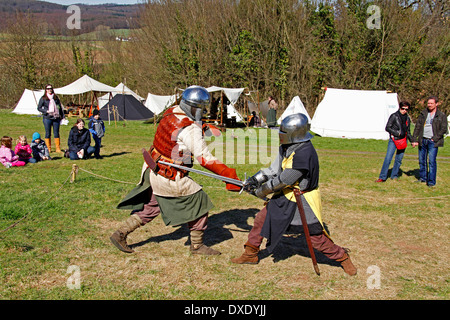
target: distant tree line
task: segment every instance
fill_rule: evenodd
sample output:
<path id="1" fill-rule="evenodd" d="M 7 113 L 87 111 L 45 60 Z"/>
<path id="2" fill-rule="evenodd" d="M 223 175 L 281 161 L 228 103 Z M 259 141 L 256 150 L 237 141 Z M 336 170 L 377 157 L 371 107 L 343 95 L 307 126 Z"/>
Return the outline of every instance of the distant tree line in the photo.
<path id="1" fill-rule="evenodd" d="M 295 95 L 299 95 L 309 112 L 313 112 L 321 98 L 325 87 L 372 90 L 387 90 L 398 93 L 401 100 L 409 100 L 418 112 L 427 96 L 436 94 L 441 100 L 441 108 L 448 114 L 450 37 L 449 26 L 449 2 L 442 0 L 381 0 L 377 1 L 355 0 L 313 1 L 291 0 L 154 0 L 142 6 L 139 21 L 140 28 L 131 33 L 132 41 L 125 43 L 114 41 L 104 41 L 103 46 L 72 43 L 70 50 L 52 47 L 44 41 L 39 41 L 39 30 L 25 27 L 22 31 L 11 28 L 10 45 L 0 47 L 0 83 L 4 92 L 0 94 L 0 104 L 9 103 L 26 86 L 42 87 L 47 80 L 57 86 L 66 84 L 86 70 L 99 80 L 114 85 L 126 79 L 127 85 L 141 93 L 171 94 L 175 88 L 196 84 L 207 86 L 246 87 L 253 91 L 258 90 L 262 100 L 273 94 L 285 107 Z M 8 86 L 12 74 L 17 76 L 15 83 Z M 25 23 L 23 18 L 16 28 Z M 26 36 L 17 36 L 20 31 Z M 26 49 L 28 44 L 35 49 Z"/>
<path id="2" fill-rule="evenodd" d="M 430 1 L 384 0 L 376 1 L 354 0 L 315 1 L 279 0 L 188 0 L 162 0 L 149 2 L 141 14 L 138 45 L 133 52 L 134 73 L 139 75 L 139 82 L 150 88 L 162 92 L 177 86 L 182 87 L 192 84 L 248 87 L 252 90 L 258 90 L 265 96 L 274 95 L 286 106 L 294 96 L 298 94 L 311 112 L 317 105 L 324 87 L 373 90 L 388 90 L 399 93 L 400 99 L 406 99 L 416 104 L 431 94 L 439 96 L 448 114 L 450 37 L 449 26 L 450 1 Z M 380 11 L 367 10 L 375 4 Z"/>

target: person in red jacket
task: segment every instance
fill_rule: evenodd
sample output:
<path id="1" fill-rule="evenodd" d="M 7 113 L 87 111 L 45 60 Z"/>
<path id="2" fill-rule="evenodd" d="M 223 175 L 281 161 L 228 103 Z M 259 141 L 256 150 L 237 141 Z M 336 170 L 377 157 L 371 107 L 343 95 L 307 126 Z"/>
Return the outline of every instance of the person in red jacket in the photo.
<path id="1" fill-rule="evenodd" d="M 18 139 L 15 148 L 15 154 L 19 156 L 19 161 L 22 161 L 26 163 L 37 163 L 36 159 L 33 158 L 33 153 L 31 147 L 27 142 L 27 139 L 25 135 L 21 135 Z"/>
<path id="2" fill-rule="evenodd" d="M 133 252 L 126 242 L 127 235 L 151 221 L 161 213 L 165 225 L 177 226 L 187 223 L 190 231 L 190 250 L 193 254 L 216 255 L 221 253 L 203 244 L 203 239 L 208 220 L 208 213 L 213 207 L 211 200 L 199 184 L 190 177 L 187 172 L 167 165 L 158 164 L 154 173 L 144 162 L 140 184 L 124 198 L 117 208 L 124 209 L 133 209 L 131 215 L 110 238 L 111 242 L 120 250 L 126 252 Z M 205 126 L 203 126 L 201 120 L 204 108 L 210 104 L 210 97 L 208 92 L 205 88 L 198 86 L 191 86 L 184 91 L 181 98 L 180 104 L 169 108 L 164 114 L 159 124 L 149 153 L 156 163 L 160 160 L 185 166 L 192 166 L 195 158 L 200 165 L 216 174 L 239 180 L 236 170 L 227 166 L 214 157 L 208 149 L 204 137 Z M 226 188 L 230 191 L 240 191 L 239 187 L 227 183 Z"/>

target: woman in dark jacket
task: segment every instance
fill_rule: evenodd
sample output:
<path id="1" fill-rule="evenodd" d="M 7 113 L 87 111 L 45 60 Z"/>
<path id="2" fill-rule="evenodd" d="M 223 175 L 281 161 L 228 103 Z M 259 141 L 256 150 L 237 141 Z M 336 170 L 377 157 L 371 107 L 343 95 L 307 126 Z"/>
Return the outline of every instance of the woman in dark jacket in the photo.
<path id="1" fill-rule="evenodd" d="M 90 146 L 91 140 L 90 136 L 90 132 L 88 129 L 84 128 L 85 124 L 84 119 L 78 118 L 76 123 L 70 131 L 68 140 L 69 152 L 69 157 L 71 160 L 86 159 L 95 151 L 94 147 Z"/>
<path id="2" fill-rule="evenodd" d="M 45 141 L 48 148 L 51 153 L 51 131 L 53 126 L 53 131 L 56 149 L 56 152 L 61 152 L 60 145 L 60 136 L 59 132 L 61 120 L 65 118 L 63 108 L 59 99 L 56 94 L 55 94 L 51 85 L 47 85 L 45 89 L 45 93 L 40 99 L 38 105 L 38 111 L 42 113 L 43 117 L 43 122 L 45 130 Z"/>
<path id="3" fill-rule="evenodd" d="M 410 103 L 406 101 L 399 102 L 399 110 L 390 116 L 385 129 L 390 135 L 387 151 L 382 167 L 378 180 L 375 182 L 382 182 L 386 181 L 388 175 L 389 165 L 396 150 L 397 152 L 391 174 L 391 179 L 397 179 L 399 170 L 401 165 L 405 150 L 406 149 L 398 150 L 393 140 L 399 140 L 407 137 L 407 140 L 412 141 L 412 137 L 410 131 L 410 123 L 411 121 L 407 113 L 410 107 Z"/>

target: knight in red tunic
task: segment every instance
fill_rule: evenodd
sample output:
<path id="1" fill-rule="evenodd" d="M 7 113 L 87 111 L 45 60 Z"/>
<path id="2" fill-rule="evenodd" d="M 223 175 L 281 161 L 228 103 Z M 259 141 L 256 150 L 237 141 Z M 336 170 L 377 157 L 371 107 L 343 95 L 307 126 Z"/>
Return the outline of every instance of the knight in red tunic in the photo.
<path id="1" fill-rule="evenodd" d="M 199 184 L 192 179 L 187 172 L 159 163 L 153 172 L 144 162 L 141 180 L 138 186 L 124 198 L 118 207 L 122 209 L 133 209 L 132 213 L 125 223 L 109 238 L 116 247 L 125 252 L 134 252 L 126 243 L 127 235 L 143 225 L 151 221 L 160 213 L 166 225 L 178 226 L 185 223 L 189 226 L 191 244 L 190 249 L 193 254 L 216 255 L 221 253 L 207 246 L 203 242 L 204 232 L 207 228 L 208 214 L 213 205 L 210 199 Z M 209 128 L 201 124 L 202 109 L 209 104 L 209 94 L 205 88 L 197 86 L 191 86 L 184 91 L 179 105 L 169 108 L 164 114 L 158 126 L 150 153 L 155 163 L 160 160 L 192 167 L 194 158 L 205 168 L 217 174 L 239 180 L 236 174 L 236 170 L 225 165 L 212 155 L 208 149 L 204 137 L 204 131 Z M 228 191 L 239 191 L 240 187 L 230 184 L 225 184 Z"/>

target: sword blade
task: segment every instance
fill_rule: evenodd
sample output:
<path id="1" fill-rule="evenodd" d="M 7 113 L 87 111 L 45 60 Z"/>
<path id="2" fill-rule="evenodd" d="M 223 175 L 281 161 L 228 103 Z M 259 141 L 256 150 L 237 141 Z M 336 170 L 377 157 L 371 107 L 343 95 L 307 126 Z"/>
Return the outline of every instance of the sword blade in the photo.
<path id="1" fill-rule="evenodd" d="M 176 164 L 163 161 L 159 160 L 158 163 L 171 166 L 180 169 L 199 174 L 219 180 L 242 187 L 244 186 L 244 181 L 242 181 L 222 176 L 216 174 L 203 171 L 184 166 Z"/>

